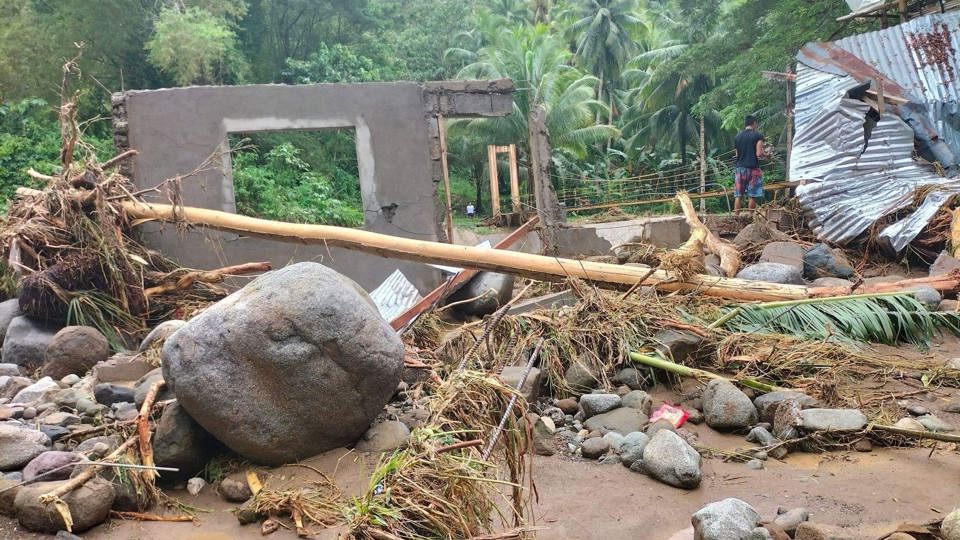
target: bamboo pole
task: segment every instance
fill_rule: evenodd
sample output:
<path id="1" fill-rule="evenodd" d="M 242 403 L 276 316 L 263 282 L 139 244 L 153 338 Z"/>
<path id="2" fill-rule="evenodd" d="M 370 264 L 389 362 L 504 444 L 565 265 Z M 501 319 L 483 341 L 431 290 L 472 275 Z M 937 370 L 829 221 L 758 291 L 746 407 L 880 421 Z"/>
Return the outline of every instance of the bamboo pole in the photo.
<path id="1" fill-rule="evenodd" d="M 708 371 L 692 368 L 660 358 L 630 351 L 629 355 L 631 360 L 644 365 L 673 373 L 682 376 L 704 379 L 724 380 L 733 383 L 738 383 L 743 386 L 748 387 L 763 392 L 783 391 L 789 389 L 775 386 L 752 379 L 748 378 L 736 379 L 730 379 Z"/>
<path id="2" fill-rule="evenodd" d="M 446 206 L 446 222 L 447 242 L 453 244 L 454 242 L 454 233 L 451 186 L 449 178 L 448 157 L 444 119 L 443 115 L 437 115 L 438 129 L 438 134 L 440 149 L 441 166 L 445 192 Z"/>
<path id="3" fill-rule="evenodd" d="M 706 295 L 741 301 L 758 301 L 802 299 L 809 297 L 806 287 L 703 275 L 695 275 L 682 282 L 669 272 L 633 267 L 536 255 L 505 250 L 487 249 L 396 237 L 361 230 L 323 225 L 296 224 L 257 219 L 214 210 L 186 207 L 175 208 L 170 205 L 150 204 L 127 200 L 122 206 L 131 220 L 181 221 L 197 226 L 284 241 L 312 244 L 321 244 L 407 260 L 451 265 L 512 274 L 545 281 L 558 281 L 573 277 L 611 288 L 624 288 L 639 284 L 653 286 L 664 291 L 695 291 Z"/>

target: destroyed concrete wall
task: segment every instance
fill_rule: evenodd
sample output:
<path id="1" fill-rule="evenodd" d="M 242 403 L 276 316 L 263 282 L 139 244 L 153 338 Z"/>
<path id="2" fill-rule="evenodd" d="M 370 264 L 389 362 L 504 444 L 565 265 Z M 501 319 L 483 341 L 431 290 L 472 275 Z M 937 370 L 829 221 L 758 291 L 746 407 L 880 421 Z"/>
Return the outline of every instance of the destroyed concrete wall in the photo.
<path id="1" fill-rule="evenodd" d="M 443 211 L 437 197 L 437 184 L 441 179 L 437 117 L 502 116 L 512 113 L 512 80 L 415 84 L 410 82 L 359 84 L 213 86 L 125 92 L 113 95 L 115 142 L 119 150 L 136 149 L 139 153 L 124 169 L 139 190 L 147 190 L 171 178 L 194 173 L 179 182 L 183 205 L 232 212 L 236 210 L 227 137 L 230 133 L 347 128 L 355 129 L 365 230 L 391 235 L 433 241 L 442 238 Z M 399 267 L 420 290 L 427 290 L 438 282 L 438 273 L 427 265 L 386 259 L 336 248 L 297 245 L 206 230 L 179 232 L 172 226 L 149 224 L 142 227 L 144 242 L 187 267 L 210 268 L 236 263 L 266 260 L 280 266 L 299 261 L 318 261 L 348 275 L 369 290 Z M 167 188 L 143 196 L 148 201 L 169 203 L 171 194 Z M 196 170 L 213 155 L 213 165 Z"/>

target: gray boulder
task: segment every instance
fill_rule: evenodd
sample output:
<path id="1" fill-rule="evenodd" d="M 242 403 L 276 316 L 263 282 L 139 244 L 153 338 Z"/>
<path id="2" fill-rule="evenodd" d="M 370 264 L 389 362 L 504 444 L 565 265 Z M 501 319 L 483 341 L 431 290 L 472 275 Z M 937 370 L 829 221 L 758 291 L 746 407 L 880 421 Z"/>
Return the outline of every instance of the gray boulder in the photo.
<path id="1" fill-rule="evenodd" d="M 644 388 L 646 381 L 643 375 L 638 369 L 631 367 L 627 367 L 620 370 L 614 378 L 614 381 L 627 386 L 634 390 L 640 390 Z"/>
<path id="2" fill-rule="evenodd" d="M 940 532 L 944 540 L 960 540 L 960 507 L 950 512 L 943 520 L 940 527 Z"/>
<path id="3" fill-rule="evenodd" d="M 83 532 L 105 521 L 113 504 L 115 495 L 113 486 L 109 481 L 96 477 L 60 498 L 68 505 L 73 522 L 73 532 Z M 18 492 L 14 502 L 15 513 L 20 525 L 32 531 L 53 534 L 66 528 L 61 516 L 52 504 L 47 505 L 39 501 L 40 496 L 60 486 L 64 481 L 56 482 L 40 482 L 21 487 Z"/>
<path id="4" fill-rule="evenodd" d="M 163 473 L 162 480 L 174 482 L 189 479 L 201 471 L 209 460 L 217 455 L 222 448 L 214 438 L 195 422 L 177 401 L 166 406 L 158 423 L 153 440 L 154 459 L 158 466 L 180 468 L 178 473 Z"/>
<path id="5" fill-rule="evenodd" d="M 800 411 L 801 423 L 801 427 L 807 431 L 824 431 L 859 430 L 866 426 L 867 420 L 866 416 L 860 410 L 854 409 L 830 409 L 814 408 Z"/>
<path id="6" fill-rule="evenodd" d="M 773 435 L 779 439 L 784 440 L 796 439 L 799 435 L 799 428 L 803 422 L 801 415 L 802 409 L 800 404 L 797 400 L 791 399 L 787 399 L 780 402 L 774 414 L 773 431 Z"/>
<path id="7" fill-rule="evenodd" d="M 23 315 L 20 308 L 18 299 L 14 298 L 6 301 L 0 302 L 0 343 L 2 343 L 6 335 L 7 329 L 14 318 L 18 317 Z"/>
<path id="8" fill-rule="evenodd" d="M 225 478 L 218 484 L 217 489 L 218 494 L 222 496 L 226 501 L 230 502 L 241 503 L 246 501 L 251 498 L 253 493 L 245 479 L 236 474 L 236 477 L 229 477 Z"/>
<path id="9" fill-rule="evenodd" d="M 906 292 L 910 292 L 913 297 L 929 311 L 937 311 L 942 300 L 942 296 L 939 291 L 928 285 L 919 285 L 908 288 Z"/>
<path id="10" fill-rule="evenodd" d="M 5 363 L 13 363 L 32 371 L 43 364 L 47 348 L 56 333 L 57 329 L 40 323 L 25 316 L 19 316 L 13 318 L 6 330 L 2 351 L 2 358 Z"/>
<path id="11" fill-rule="evenodd" d="M 609 442 L 603 438 L 599 437 L 594 437 L 584 441 L 581 446 L 581 453 L 584 458 L 591 459 L 598 459 L 607 453 L 610 447 Z"/>
<path id="12" fill-rule="evenodd" d="M 298 263 L 264 275 L 199 314 L 167 340 L 162 351 L 164 377 L 180 404 L 202 427 L 239 454 L 262 463 L 283 464 L 353 443 L 362 435 L 395 392 L 403 370 L 404 346 L 397 335 L 350 279 L 317 263 Z"/>
<path id="13" fill-rule="evenodd" d="M 83 456 L 75 452 L 59 451 L 48 451 L 42 453 L 28 463 L 22 472 L 24 481 L 31 481 L 41 475 L 44 481 L 65 480 L 69 478 L 75 467 L 68 467 L 69 464 L 86 461 Z"/>
<path id="14" fill-rule="evenodd" d="M 134 404 L 138 410 L 142 405 L 153 384 L 160 380 L 164 380 L 164 376 L 161 368 L 155 368 L 143 376 L 134 383 Z M 175 397 L 169 386 L 165 385 L 159 392 L 156 399 L 158 401 L 164 401 Z"/>
<path id="15" fill-rule="evenodd" d="M 796 267 L 778 263 L 758 263 L 746 267 L 739 272 L 736 277 L 742 279 L 775 283 L 803 285 L 804 281 L 800 271 Z"/>
<path id="16" fill-rule="evenodd" d="M 811 287 L 843 287 L 848 288 L 853 286 L 853 282 L 847 279 L 832 277 L 823 277 L 815 279 L 811 283 Z"/>
<path id="17" fill-rule="evenodd" d="M 459 302 L 469 300 L 465 303 L 457 305 L 454 309 L 468 315 L 481 316 L 491 314 L 507 303 L 512 298 L 514 286 L 514 279 L 512 275 L 489 272 L 480 272 L 472 278 L 460 289 L 450 297 L 449 303 Z"/>
<path id="18" fill-rule="evenodd" d="M 109 383 L 102 383 L 94 386 L 94 395 L 97 403 L 108 406 L 118 403 L 123 402 L 135 403 L 135 392 L 133 388 L 118 385 Z"/>
<path id="19" fill-rule="evenodd" d="M 0 423 L 0 471 L 16 470 L 22 468 L 35 458 L 50 448 L 51 444 L 50 438 L 43 433 L 25 426 L 12 423 Z"/>
<path id="20" fill-rule="evenodd" d="M 533 438 L 534 450 L 537 455 L 547 456 L 554 455 L 556 451 L 554 443 L 554 436 L 556 432 L 556 425 L 550 417 L 539 417 L 533 427 Z"/>
<path id="21" fill-rule="evenodd" d="M 20 367 L 15 364 L 9 363 L 0 363 L 0 376 L 18 377 L 22 375 Z"/>
<path id="22" fill-rule="evenodd" d="M 933 432 L 950 432 L 955 430 L 954 426 L 933 415 L 925 415 L 916 419 L 926 429 Z"/>
<path id="23" fill-rule="evenodd" d="M 790 241 L 791 237 L 775 228 L 769 224 L 760 222 L 752 223 L 741 229 L 733 240 L 733 244 L 742 251 L 746 249 L 763 245 L 771 241 Z"/>
<path id="24" fill-rule="evenodd" d="M 707 385 L 702 394 L 703 410 L 705 421 L 710 427 L 720 430 L 731 430 L 742 429 L 757 422 L 758 415 L 756 409 L 750 399 L 731 382 L 724 380 L 711 380 Z"/>
<path id="25" fill-rule="evenodd" d="M 836 277 L 845 279 L 854 276 L 855 271 L 853 267 L 840 250 L 832 249 L 824 243 L 818 243 L 806 252 L 803 258 L 803 270 L 805 277 L 812 280 L 823 277 Z"/>
<path id="26" fill-rule="evenodd" d="M 750 431 L 746 438 L 747 442 L 752 442 L 764 447 L 772 447 L 781 443 L 781 441 L 777 439 L 765 428 L 761 426 L 757 426 Z M 788 448 L 782 445 L 766 450 L 767 454 L 775 459 L 781 459 L 788 454 Z"/>
<path id="27" fill-rule="evenodd" d="M 599 371 L 595 369 L 592 365 L 574 361 L 565 372 L 564 378 L 566 383 L 572 391 L 579 393 L 588 392 L 597 386 L 600 378 Z"/>
<path id="28" fill-rule="evenodd" d="M 408 443 L 410 435 L 410 430 L 403 422 L 392 420 L 388 420 L 370 427 L 356 445 L 357 450 L 363 452 L 377 453 L 391 451 L 395 449 L 405 447 Z"/>
<path id="29" fill-rule="evenodd" d="M 171 335 L 182 327 L 188 323 L 182 320 L 169 320 L 160 324 L 151 330 L 143 340 L 138 348 L 138 352 L 143 352 L 155 346 L 159 346 Z"/>
<path id="30" fill-rule="evenodd" d="M 83 375 L 99 362 L 107 360 L 110 354 L 109 345 L 105 337 L 95 328 L 84 326 L 70 326 L 62 329 L 52 338 L 46 350 L 45 361 L 43 367 L 43 374 L 54 378 L 59 379 L 71 374 Z"/>
<path id="31" fill-rule="evenodd" d="M 133 355 L 129 353 L 117 353 L 107 360 L 99 363 L 92 370 L 93 378 L 99 383 L 136 381 L 156 368 L 151 362 L 147 355 Z"/>
<path id="32" fill-rule="evenodd" d="M 119 435 L 108 435 L 106 436 L 102 436 L 90 437 L 79 444 L 75 449 L 76 452 L 85 454 L 95 451 L 98 443 L 105 445 L 106 453 L 108 453 L 116 449 L 123 441 Z"/>
<path id="33" fill-rule="evenodd" d="M 520 394 L 530 403 L 534 403 L 539 395 L 541 383 L 541 370 L 533 366 L 530 370 L 520 389 Z M 502 369 L 500 376 L 501 380 L 510 388 L 515 389 L 523 376 L 526 370 L 525 366 L 507 366 Z"/>
<path id="34" fill-rule="evenodd" d="M 739 499 L 729 498 L 709 504 L 693 514 L 691 519 L 694 529 L 694 540 L 749 540 L 760 521 L 760 515 L 751 505 Z"/>
<path id="35" fill-rule="evenodd" d="M 0 399 L 11 399 L 17 395 L 22 390 L 32 384 L 32 380 L 27 377 L 15 376 L 0 376 Z"/>
<path id="36" fill-rule="evenodd" d="M 702 336 L 688 332 L 677 330 L 663 330 L 654 335 L 654 348 L 663 356 L 678 362 L 682 362 L 688 358 L 696 358 L 702 345 L 704 344 L 705 340 Z"/>
<path id="37" fill-rule="evenodd" d="M 694 489 L 700 484 L 701 478 L 700 464 L 702 459 L 699 453 L 677 434 L 668 430 L 660 430 L 652 438 L 643 451 L 643 471 L 652 478 L 672 486 L 685 489 Z"/>
<path id="38" fill-rule="evenodd" d="M 597 430 L 604 434 L 611 431 L 626 434 L 642 430 L 643 426 L 648 422 L 648 417 L 642 412 L 636 409 L 621 407 L 606 413 L 599 414 L 591 417 L 583 422 L 583 427 L 590 431 Z"/>
<path id="39" fill-rule="evenodd" d="M 948 274 L 954 270 L 960 269 L 960 260 L 956 259 L 945 252 L 941 252 L 935 261 L 929 268 L 929 273 L 930 277 L 944 275 Z"/>
<path id="40" fill-rule="evenodd" d="M 807 509 L 803 508 L 794 508 L 777 516 L 773 523 L 789 534 L 794 533 L 800 524 L 808 520 L 809 518 L 809 513 Z"/>
<path id="41" fill-rule="evenodd" d="M 773 418 L 777 407 L 783 401 L 789 399 L 796 400 L 802 408 L 809 408 L 817 406 L 817 401 L 813 398 L 801 392 L 795 391 L 775 391 L 757 396 L 753 402 L 759 414 L 759 421 L 773 423 Z"/>
<path id="42" fill-rule="evenodd" d="M 652 399 L 645 391 L 639 390 L 633 390 L 621 398 L 621 405 L 624 407 L 636 408 L 644 413 L 649 416 L 652 405 Z"/>
<path id="43" fill-rule="evenodd" d="M 777 241 L 765 245 L 759 258 L 759 262 L 764 263 L 777 263 L 795 267 L 802 271 L 804 264 L 804 248 L 795 242 L 789 242 Z"/>
<path id="44" fill-rule="evenodd" d="M 624 466 L 629 467 L 638 461 L 643 460 L 644 450 L 651 439 L 644 433 L 638 431 L 629 433 L 625 435 L 621 443 L 620 452 L 621 462 Z"/>
<path id="45" fill-rule="evenodd" d="M 60 387 L 54 380 L 47 376 L 24 388 L 17 393 L 11 401 L 11 403 L 31 404 L 43 400 L 45 401 L 54 394 L 60 391 Z"/>
<path id="46" fill-rule="evenodd" d="M 596 415 L 608 412 L 621 406 L 621 397 L 615 394 L 586 394 L 580 397 L 579 405 L 584 414 L 584 418 L 589 418 Z"/>

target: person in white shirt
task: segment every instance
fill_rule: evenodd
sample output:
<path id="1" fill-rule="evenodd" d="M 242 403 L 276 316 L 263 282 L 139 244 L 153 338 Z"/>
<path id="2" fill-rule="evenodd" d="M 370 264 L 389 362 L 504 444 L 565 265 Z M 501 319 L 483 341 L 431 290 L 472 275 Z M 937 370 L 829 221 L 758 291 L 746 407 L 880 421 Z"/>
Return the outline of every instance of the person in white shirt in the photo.
<path id="1" fill-rule="evenodd" d="M 475 208 L 472 202 L 471 202 L 467 204 L 466 209 L 466 213 L 467 217 L 472 218 L 474 217 L 475 213 Z"/>

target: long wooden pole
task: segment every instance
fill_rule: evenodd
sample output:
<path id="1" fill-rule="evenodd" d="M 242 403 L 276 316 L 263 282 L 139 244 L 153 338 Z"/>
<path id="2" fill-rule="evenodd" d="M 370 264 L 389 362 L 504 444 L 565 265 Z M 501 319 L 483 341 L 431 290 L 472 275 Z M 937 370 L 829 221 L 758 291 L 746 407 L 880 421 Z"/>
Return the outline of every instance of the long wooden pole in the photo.
<path id="1" fill-rule="evenodd" d="M 437 115 L 441 162 L 445 193 L 446 203 L 446 221 L 447 243 L 454 244 L 454 232 L 452 202 L 451 186 L 449 177 L 448 160 L 444 119 L 442 115 Z"/>
<path id="2" fill-rule="evenodd" d="M 705 122 L 704 115 L 700 114 L 700 128 L 699 141 L 700 145 L 699 149 L 700 167 L 700 187 L 699 192 L 701 196 L 699 205 L 701 214 L 706 212 L 706 198 L 702 196 L 706 193 L 706 158 L 705 135 Z"/>
<path id="3" fill-rule="evenodd" d="M 489 178 L 491 201 L 491 214 L 494 218 L 500 215 L 500 205 L 497 163 L 496 150 L 494 145 L 488 145 L 488 158 Z"/>
<path id="4" fill-rule="evenodd" d="M 508 146 L 509 168 L 509 173 L 511 193 L 512 212 L 519 215 L 523 213 L 522 212 L 518 172 L 518 165 L 516 147 L 515 143 Z"/>
<path id="5" fill-rule="evenodd" d="M 406 260 L 453 265 L 518 275 L 540 280 L 557 281 L 571 277 L 585 280 L 609 288 L 629 287 L 640 283 L 666 291 L 695 291 L 711 296 L 743 301 L 763 301 L 800 299 L 809 297 L 807 287 L 701 275 L 695 275 L 681 282 L 671 273 L 643 268 L 535 255 L 505 250 L 487 249 L 396 237 L 362 230 L 323 225 L 297 224 L 265 220 L 212 210 L 187 207 L 177 208 L 167 205 L 127 201 L 122 204 L 129 218 L 135 220 L 181 221 L 197 226 L 296 243 L 321 244 Z"/>

